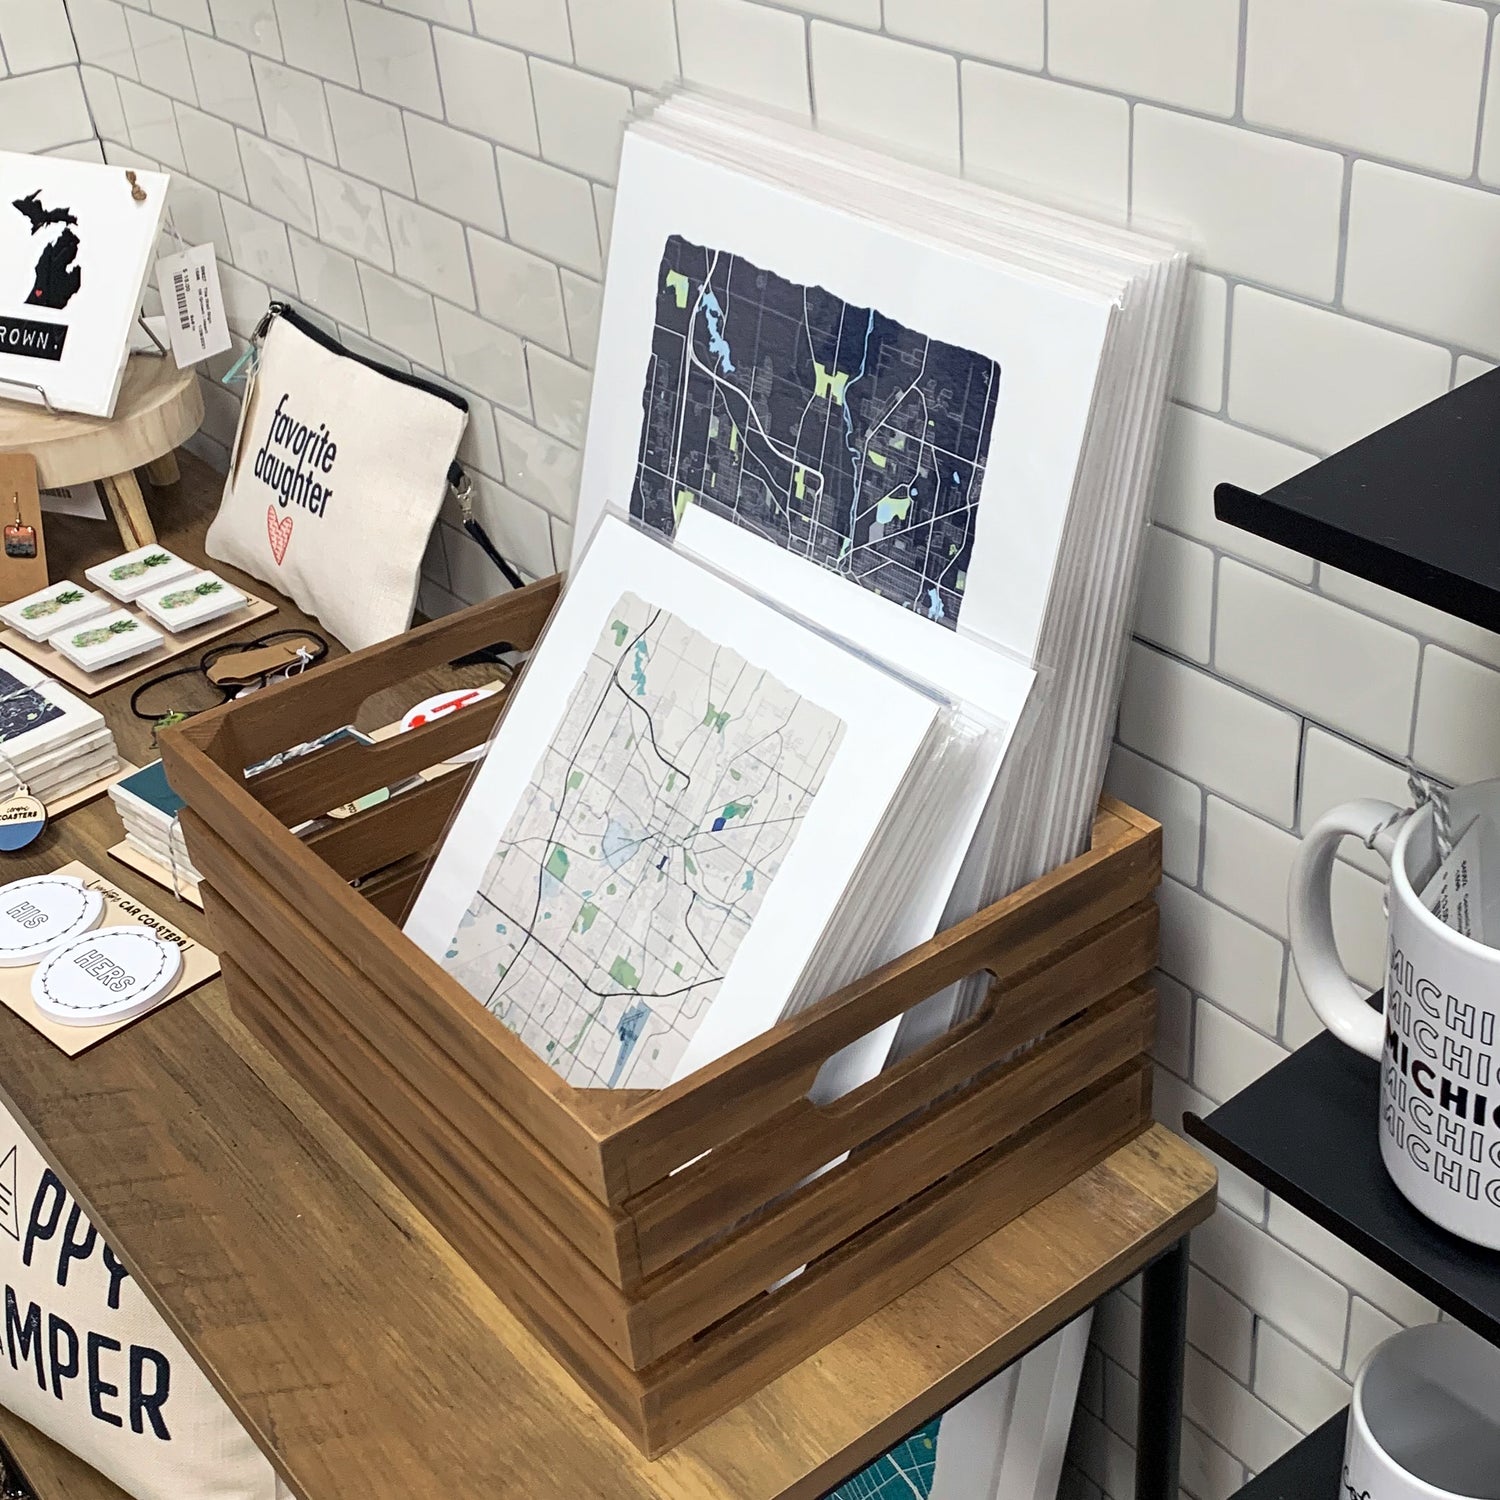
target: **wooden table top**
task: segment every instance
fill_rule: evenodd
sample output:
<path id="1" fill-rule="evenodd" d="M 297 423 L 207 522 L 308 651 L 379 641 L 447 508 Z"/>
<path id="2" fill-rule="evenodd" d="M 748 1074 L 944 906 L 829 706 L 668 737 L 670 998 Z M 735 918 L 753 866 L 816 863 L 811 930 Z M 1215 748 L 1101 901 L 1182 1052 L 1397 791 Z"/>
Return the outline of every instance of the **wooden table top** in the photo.
<path id="1" fill-rule="evenodd" d="M 837 1484 L 1122 1281 L 1213 1210 L 1215 1173 L 1203 1156 L 1157 1126 L 658 1461 L 644 1461 L 411 1206 L 240 1026 L 218 981 L 185 996 L 71 1062 L 11 1013 L 0 1011 L 0 1092 L 299 1495 L 308 1500 L 451 1500 L 517 1496 L 517 1500 L 811 1500 Z M 1 856 L 12 879 L 82 857 L 153 903 L 171 899 L 102 852 L 121 835 L 110 802 L 103 798 L 59 820 L 25 856 Z M 182 497 L 155 515 L 164 545 L 195 558 L 216 477 L 187 460 Z M 49 554 L 71 575 L 112 550 L 102 523 L 49 524 Z M 128 719 L 128 686 L 95 700 L 112 720 L 126 756 L 148 755 L 148 728 Z M 190 935 L 212 939 L 201 913 L 181 906 L 175 914 Z"/>
<path id="2" fill-rule="evenodd" d="M 36 458 L 40 485 L 58 487 L 120 475 L 143 466 L 174 450 L 195 433 L 203 420 L 204 406 L 196 369 L 180 370 L 172 358 L 136 355 L 129 358 L 112 419 L 48 411 L 40 406 L 0 398 L 0 451 L 28 451 Z"/>

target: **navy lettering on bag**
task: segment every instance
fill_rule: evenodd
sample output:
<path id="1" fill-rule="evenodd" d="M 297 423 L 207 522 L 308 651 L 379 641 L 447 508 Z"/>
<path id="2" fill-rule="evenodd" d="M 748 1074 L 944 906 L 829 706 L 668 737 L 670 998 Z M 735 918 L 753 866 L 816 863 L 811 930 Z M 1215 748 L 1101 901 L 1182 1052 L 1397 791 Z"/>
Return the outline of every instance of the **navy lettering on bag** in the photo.
<path id="1" fill-rule="evenodd" d="M 14 1288 L 7 1286 L 5 1292 L 5 1319 L 7 1352 L 12 1368 L 19 1372 L 21 1363 L 29 1359 L 34 1359 L 39 1389 L 46 1389 L 43 1365 L 41 1310 L 35 1303 L 29 1304 L 24 1323 L 21 1318 Z"/>
<path id="2" fill-rule="evenodd" d="M 52 1393 L 57 1400 L 63 1400 L 62 1380 L 76 1378 L 79 1373 L 80 1344 L 76 1333 L 71 1324 L 54 1314 L 48 1314 L 49 1367 Z M 65 1337 L 69 1351 L 64 1358 L 62 1352 L 62 1341 Z"/>
<path id="3" fill-rule="evenodd" d="M 322 481 L 332 473 L 338 450 L 326 425 L 320 422 L 316 427 L 297 420 L 285 408 L 290 396 L 284 392 L 274 408 L 267 438 L 255 456 L 254 475 L 272 490 L 280 507 L 296 505 L 315 517 L 324 516 L 334 489 Z"/>
<path id="4" fill-rule="evenodd" d="M 170 1441 L 171 1436 L 161 1413 L 170 1395 L 171 1367 L 169 1360 L 158 1351 L 141 1346 L 132 1346 L 130 1350 L 130 1427 L 138 1435 L 144 1431 L 143 1418 L 149 1419 L 156 1436 L 163 1441 Z M 148 1364 L 152 1373 L 152 1388 L 148 1391 L 144 1383 Z"/>
<path id="5" fill-rule="evenodd" d="M 100 1373 L 99 1358 L 101 1351 L 108 1350 L 117 1353 L 122 1352 L 122 1346 L 118 1341 L 100 1334 L 91 1332 L 88 1336 L 88 1372 L 90 1408 L 95 1418 L 115 1427 L 124 1427 L 123 1419 L 114 1413 L 105 1410 L 101 1404 L 104 1397 L 119 1397 L 118 1386 L 105 1381 Z"/>
<path id="6" fill-rule="evenodd" d="M 69 1382 L 79 1382 L 80 1395 L 86 1384 L 90 1414 L 99 1422 L 169 1443 L 172 1436 L 164 1413 L 173 1387 L 170 1358 L 155 1348 L 125 1344 L 103 1332 L 79 1330 L 66 1318 L 30 1300 L 23 1304 L 14 1288 L 6 1284 L 4 1350 L 14 1372 L 31 1365 L 39 1388 L 61 1402 L 67 1398 Z M 30 1267 L 43 1245 L 56 1250 L 53 1278 L 59 1288 L 67 1288 L 77 1265 L 89 1261 L 98 1249 L 106 1275 L 105 1300 L 109 1310 L 120 1310 L 123 1286 L 130 1274 L 53 1171 L 45 1169 L 33 1197 L 22 1247 L 22 1263 Z"/>

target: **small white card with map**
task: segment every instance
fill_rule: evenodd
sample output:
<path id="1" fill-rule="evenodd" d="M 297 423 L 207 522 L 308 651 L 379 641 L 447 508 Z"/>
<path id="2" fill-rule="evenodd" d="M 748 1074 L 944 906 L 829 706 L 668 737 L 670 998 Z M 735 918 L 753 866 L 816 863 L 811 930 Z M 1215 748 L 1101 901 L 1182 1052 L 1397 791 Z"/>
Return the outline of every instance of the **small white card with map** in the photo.
<path id="1" fill-rule="evenodd" d="M 879 879 L 867 856 L 939 718 L 938 702 L 614 517 L 570 582 L 407 919 L 407 933 L 575 1087 L 664 1087 L 779 1021 L 832 920 L 856 881 Z"/>

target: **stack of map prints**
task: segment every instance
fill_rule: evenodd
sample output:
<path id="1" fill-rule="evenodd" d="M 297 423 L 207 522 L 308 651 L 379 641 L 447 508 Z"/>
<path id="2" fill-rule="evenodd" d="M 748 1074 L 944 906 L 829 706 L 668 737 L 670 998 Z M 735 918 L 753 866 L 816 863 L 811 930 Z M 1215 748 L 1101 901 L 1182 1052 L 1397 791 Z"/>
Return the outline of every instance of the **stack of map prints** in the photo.
<path id="1" fill-rule="evenodd" d="M 953 714 L 991 724 L 983 786 L 965 796 L 963 851 L 918 850 L 902 875 L 907 900 L 891 933 L 906 948 L 1081 852 L 1089 839 L 1119 692 L 1188 265 L 1174 244 L 917 167 L 742 105 L 676 93 L 630 125 L 623 146 L 575 537 L 575 566 L 613 511 L 950 700 Z M 840 1499 L 1042 1500 L 1054 1497 L 1088 1331 L 1080 1324 L 895 1450 L 840 1492 Z M 920 1005 L 901 1022 L 888 1057 L 901 1058 L 975 1009 L 986 990 L 972 981 Z M 831 1093 L 856 1082 L 873 1061 L 868 1054 L 843 1070 Z"/>
<path id="2" fill-rule="evenodd" d="M 874 966 L 872 955 L 921 880 L 920 848 L 951 862 L 969 837 L 964 812 L 983 796 L 985 737 L 955 724 L 942 698 L 846 648 L 624 521 L 611 517 L 569 583 L 409 915 L 405 931 L 575 1087 L 658 1088 L 683 1077 Z M 845 1059 L 854 1082 L 879 1072 L 891 1042 L 888 1034 L 855 1045 Z"/>
<path id="3" fill-rule="evenodd" d="M 954 672 L 974 680 L 973 707 L 985 696 L 958 643 L 978 643 L 1038 674 L 1022 733 L 1013 736 L 939 920 L 953 922 L 1080 852 L 1091 830 L 1119 690 L 1188 261 L 1174 245 L 946 176 L 725 101 L 675 94 L 628 127 L 624 143 L 575 538 L 575 561 L 607 509 L 703 555 L 876 658 L 911 668 L 906 625 L 924 633 L 918 677 L 951 685 Z M 912 1017 L 900 1043 L 904 1052 L 973 1007 L 978 987 Z M 768 579 L 761 547 L 778 550 L 785 569 Z"/>

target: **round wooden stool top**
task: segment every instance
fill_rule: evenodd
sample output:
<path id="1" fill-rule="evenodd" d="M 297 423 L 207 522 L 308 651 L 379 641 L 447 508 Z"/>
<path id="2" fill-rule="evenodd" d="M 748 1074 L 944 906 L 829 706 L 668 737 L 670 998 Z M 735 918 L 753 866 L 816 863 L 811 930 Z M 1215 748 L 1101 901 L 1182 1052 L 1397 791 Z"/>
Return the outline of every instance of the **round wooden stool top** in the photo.
<path id="1" fill-rule="evenodd" d="M 130 357 L 112 419 L 49 412 L 44 408 L 0 399 L 0 452 L 25 451 L 35 456 L 40 487 L 55 488 L 127 474 L 167 455 L 198 430 L 203 418 L 203 400 L 195 369 L 179 370 L 172 358 L 138 355 Z"/>

